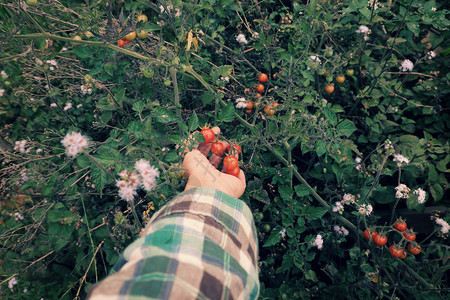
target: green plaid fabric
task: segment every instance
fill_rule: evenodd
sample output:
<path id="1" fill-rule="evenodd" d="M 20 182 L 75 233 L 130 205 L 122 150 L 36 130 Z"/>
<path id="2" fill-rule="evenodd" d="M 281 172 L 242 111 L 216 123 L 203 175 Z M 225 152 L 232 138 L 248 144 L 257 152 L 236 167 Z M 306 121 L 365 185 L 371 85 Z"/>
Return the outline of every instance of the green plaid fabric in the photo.
<path id="1" fill-rule="evenodd" d="M 90 290 L 89 299 L 97 300 L 130 299 L 257 299 L 259 292 L 259 283 L 257 262 L 258 250 L 256 230 L 251 211 L 243 201 L 211 188 L 195 188 L 179 195 L 154 214 L 146 228 L 143 236 L 127 247 L 113 268 L 110 275 Z"/>

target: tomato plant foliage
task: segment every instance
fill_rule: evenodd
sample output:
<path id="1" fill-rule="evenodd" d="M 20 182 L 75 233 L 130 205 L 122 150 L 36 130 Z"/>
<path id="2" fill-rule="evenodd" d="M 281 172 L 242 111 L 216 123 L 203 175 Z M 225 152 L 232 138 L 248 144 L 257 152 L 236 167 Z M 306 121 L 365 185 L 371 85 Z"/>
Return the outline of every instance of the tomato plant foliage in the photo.
<path id="1" fill-rule="evenodd" d="M 234 175 L 244 172 L 248 186 L 242 198 L 253 211 L 258 234 L 261 299 L 316 299 L 344 293 L 353 299 L 392 298 L 438 299 L 448 293 L 446 265 L 449 215 L 441 208 L 448 206 L 449 121 L 449 60 L 448 11 L 442 1 L 225 1 L 211 0 L 185 1 L 173 0 L 147 1 L 26 1 L 7 0 L 0 2 L 0 187 L 0 253 L 1 299 L 71 299 L 85 296 L 88 286 L 105 277 L 125 247 L 133 241 L 152 214 L 185 188 L 180 147 L 191 147 L 186 141 L 191 135 L 198 142 L 215 140 L 213 131 L 201 134 L 203 124 L 221 127 L 221 134 L 239 153 L 239 166 L 233 158 Z M 117 181 L 130 173 L 143 158 L 160 172 L 151 190 L 139 189 L 131 202 L 120 199 Z M 78 154 L 70 157 L 61 141 L 72 131 L 87 137 L 87 147 Z M 404 236 L 392 226 L 400 217 L 408 218 L 408 228 L 415 227 L 415 237 Z M 413 253 L 400 261 L 402 250 Z M 384 245 L 397 245 L 386 252 Z"/>

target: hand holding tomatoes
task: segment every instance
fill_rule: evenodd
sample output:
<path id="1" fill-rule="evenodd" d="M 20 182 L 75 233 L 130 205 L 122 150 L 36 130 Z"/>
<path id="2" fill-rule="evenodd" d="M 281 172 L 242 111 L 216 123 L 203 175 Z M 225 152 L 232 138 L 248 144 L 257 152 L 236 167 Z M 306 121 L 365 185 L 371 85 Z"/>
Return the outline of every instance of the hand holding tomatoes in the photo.
<path id="1" fill-rule="evenodd" d="M 224 154 L 223 148 L 220 154 L 212 153 L 209 159 L 207 157 L 214 144 L 218 149 L 213 150 L 218 153 L 221 147 L 215 143 L 221 143 L 225 150 L 228 146 L 227 142 L 216 141 L 212 143 L 200 143 L 196 149 L 188 152 L 185 156 L 182 167 L 186 170 L 185 175 L 188 179 L 185 190 L 201 187 L 210 187 L 221 191 L 238 199 L 243 193 L 246 187 L 245 174 L 238 168 L 238 151 L 233 155 L 226 156 L 224 162 L 224 168 L 221 172 L 217 168 L 222 161 L 222 157 Z M 213 136 L 218 135 L 221 130 L 217 127 L 211 128 Z M 209 130 L 207 135 L 210 135 Z"/>

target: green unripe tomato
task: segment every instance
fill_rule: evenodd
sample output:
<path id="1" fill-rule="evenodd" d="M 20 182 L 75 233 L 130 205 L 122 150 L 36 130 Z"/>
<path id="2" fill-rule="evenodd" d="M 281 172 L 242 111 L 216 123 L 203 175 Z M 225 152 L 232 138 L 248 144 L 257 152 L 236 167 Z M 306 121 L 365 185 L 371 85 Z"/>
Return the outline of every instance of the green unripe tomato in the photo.
<path id="1" fill-rule="evenodd" d="M 36 0 L 26 0 L 26 4 L 30 6 L 33 6 L 37 4 L 39 2 Z"/>
<path id="2" fill-rule="evenodd" d="M 333 54 L 334 53 L 332 49 L 333 48 L 327 47 L 325 50 L 325 56 L 328 58 L 330 58 Z"/>
<path id="3" fill-rule="evenodd" d="M 82 40 L 82 37 L 78 35 L 76 35 L 72 38 L 75 40 L 80 41 Z M 76 45 L 80 43 L 74 42 L 71 43 L 74 45 Z"/>
<path id="4" fill-rule="evenodd" d="M 6 81 L 5 80 L 4 85 L 8 87 L 9 85 L 10 87 L 11 83 L 10 81 Z"/>
<path id="5" fill-rule="evenodd" d="M 154 74 L 154 70 L 150 68 L 144 67 L 140 69 L 142 70 L 140 71 L 142 71 L 144 76 L 147 78 L 152 78 Z"/>
<path id="6" fill-rule="evenodd" d="M 267 233 L 271 230 L 271 226 L 269 224 L 265 224 L 263 228 L 266 233 Z"/>
<path id="7" fill-rule="evenodd" d="M 163 84 L 167 87 L 171 85 L 171 80 L 169 79 L 165 79 L 163 82 Z"/>
<path id="8" fill-rule="evenodd" d="M 353 69 L 350 69 L 346 70 L 346 75 L 349 76 L 353 76 L 354 74 L 354 70 Z"/>

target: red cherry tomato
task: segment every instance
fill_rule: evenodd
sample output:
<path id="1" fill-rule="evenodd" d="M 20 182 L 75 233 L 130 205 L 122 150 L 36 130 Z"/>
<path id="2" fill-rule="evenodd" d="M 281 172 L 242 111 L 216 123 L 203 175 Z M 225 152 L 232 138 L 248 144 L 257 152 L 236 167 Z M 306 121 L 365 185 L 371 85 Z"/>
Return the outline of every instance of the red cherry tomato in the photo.
<path id="1" fill-rule="evenodd" d="M 205 141 L 205 143 L 209 143 L 213 141 L 215 137 L 214 131 L 212 129 L 206 128 L 208 129 L 203 129 L 201 132 L 204 137 Z"/>
<path id="2" fill-rule="evenodd" d="M 377 233 L 374 231 L 367 229 L 364 232 L 364 236 L 367 240 L 374 239 L 374 238 Z"/>
<path id="3" fill-rule="evenodd" d="M 416 243 L 414 245 L 411 243 L 409 243 L 407 247 L 408 251 L 412 254 L 414 255 L 418 255 L 421 251 L 421 246 Z"/>
<path id="4" fill-rule="evenodd" d="M 267 82 L 268 78 L 268 77 L 265 73 L 261 73 L 259 77 L 258 76 L 258 80 L 260 83 L 264 83 Z"/>
<path id="5" fill-rule="evenodd" d="M 401 232 L 405 231 L 407 227 L 407 226 L 406 222 L 400 219 L 398 219 L 393 226 L 396 229 Z"/>
<path id="6" fill-rule="evenodd" d="M 395 245 L 391 245 L 389 248 L 389 251 L 392 257 L 398 257 L 402 256 L 403 253 L 402 252 L 403 249 L 402 248 Z"/>
<path id="7" fill-rule="evenodd" d="M 118 46 L 120 47 L 124 47 L 129 41 L 123 39 L 119 39 L 121 40 L 118 40 Z"/>
<path id="8" fill-rule="evenodd" d="M 237 167 L 233 169 L 226 169 L 226 174 L 233 175 L 233 176 L 238 177 L 238 176 L 240 173 L 240 169 Z"/>
<path id="9" fill-rule="evenodd" d="M 404 232 L 403 231 L 403 235 L 405 238 L 406 239 L 410 241 L 414 241 L 416 239 L 416 235 L 412 230 L 408 230 Z"/>
<path id="10" fill-rule="evenodd" d="M 238 159 L 234 156 L 227 156 L 223 159 L 223 163 L 226 170 L 228 171 L 232 169 L 234 169 L 238 167 Z"/>
<path id="11" fill-rule="evenodd" d="M 264 85 L 260 84 L 258 84 L 255 89 L 256 89 L 256 90 L 258 93 L 262 93 L 264 90 Z"/>
<path id="12" fill-rule="evenodd" d="M 387 242 L 387 237 L 385 236 L 379 235 L 381 234 L 376 233 L 374 237 L 373 238 L 375 244 L 379 246 L 384 246 Z"/>
<path id="13" fill-rule="evenodd" d="M 211 152 L 217 155 L 218 155 L 222 154 L 224 150 L 224 146 L 223 146 L 222 142 L 214 142 L 213 144 L 212 142 L 211 148 Z"/>

